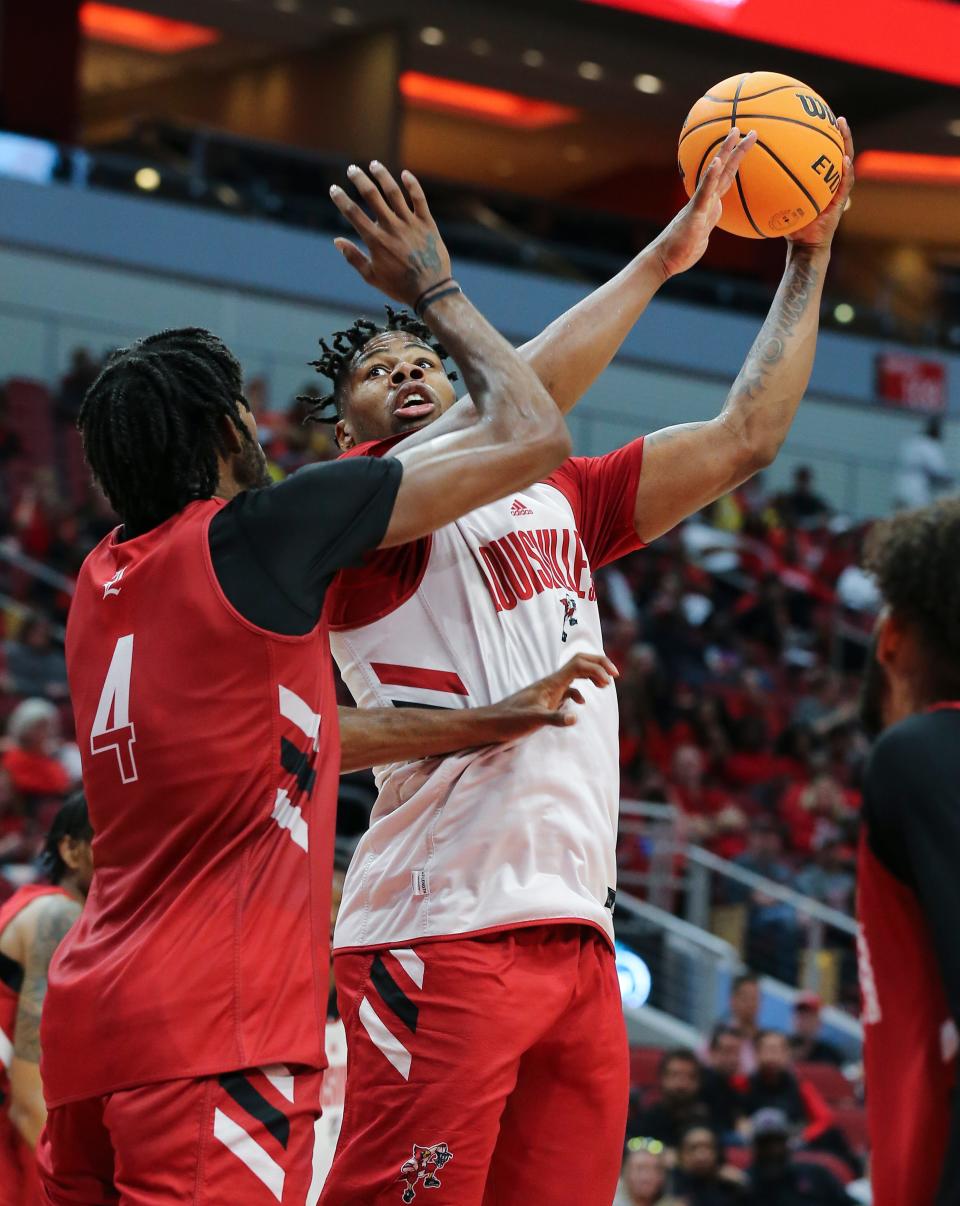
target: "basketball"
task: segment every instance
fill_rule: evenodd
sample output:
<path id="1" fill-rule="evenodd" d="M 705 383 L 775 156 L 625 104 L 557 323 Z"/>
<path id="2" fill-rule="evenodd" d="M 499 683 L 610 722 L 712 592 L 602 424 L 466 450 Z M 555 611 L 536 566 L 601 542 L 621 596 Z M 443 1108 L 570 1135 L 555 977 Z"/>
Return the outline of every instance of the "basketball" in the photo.
<path id="1" fill-rule="evenodd" d="M 757 131 L 758 143 L 744 158 L 734 183 L 723 199 L 723 213 L 718 226 L 730 233 L 751 238 L 769 238 L 785 235 L 810 223 L 827 206 L 840 186 L 843 171 L 844 143 L 835 115 L 824 99 L 796 78 L 770 72 L 753 72 L 733 76 L 715 85 L 693 105 L 683 125 L 678 148 L 679 169 L 688 195 L 692 195 L 718 147 L 734 125 L 745 135 L 752 129 Z"/>

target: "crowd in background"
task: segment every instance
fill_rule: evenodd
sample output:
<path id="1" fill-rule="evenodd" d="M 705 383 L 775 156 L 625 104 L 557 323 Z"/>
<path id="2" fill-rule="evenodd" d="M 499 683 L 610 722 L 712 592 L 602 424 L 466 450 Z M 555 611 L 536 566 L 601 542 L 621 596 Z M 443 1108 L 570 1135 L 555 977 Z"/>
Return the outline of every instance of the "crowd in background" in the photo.
<path id="1" fill-rule="evenodd" d="M 863 532 L 836 516 L 809 469 L 799 468 L 789 490 L 772 496 L 758 477 L 682 528 L 597 576 L 608 650 L 620 665 L 621 759 L 624 797 L 673 803 L 683 817 L 688 839 L 841 909 L 849 909 L 852 891 L 851 854 L 857 821 L 859 767 L 864 753 L 853 723 L 857 677 L 864 655 L 874 599 L 857 566 Z M 99 368 L 94 357 L 80 349 L 51 401 L 55 420 L 54 463 L 25 466 L 21 438 L 0 394 L 0 538 L 3 548 L 39 562 L 51 573 L 41 578 L 6 559 L 0 560 L 0 592 L 5 598 L 0 662 L 0 719 L 5 726 L 0 792 L 0 862 L 19 862 L 33 849 L 41 831 L 44 806 L 67 790 L 77 770 L 61 641 L 73 578 L 84 556 L 115 523 L 107 502 L 86 478 L 69 490 L 63 472 L 83 394 Z M 247 386 L 272 474 L 277 479 L 305 464 L 337 455 L 329 428 L 305 422 L 310 402 L 294 399 L 286 411 L 267 408 L 264 383 L 254 380 Z M 646 854 L 642 837 L 622 840 L 619 856 L 625 872 L 642 871 Z"/>

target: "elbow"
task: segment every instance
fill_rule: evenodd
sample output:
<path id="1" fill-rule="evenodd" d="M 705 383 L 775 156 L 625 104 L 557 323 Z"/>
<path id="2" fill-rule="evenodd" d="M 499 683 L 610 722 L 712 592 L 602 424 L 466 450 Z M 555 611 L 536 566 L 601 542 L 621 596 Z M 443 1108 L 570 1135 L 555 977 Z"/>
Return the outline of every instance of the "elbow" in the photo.
<path id="1" fill-rule="evenodd" d="M 757 434 L 744 441 L 741 445 L 738 468 L 740 472 L 741 480 L 745 480 L 755 474 L 769 467 L 775 461 L 784 440 L 780 437 Z"/>

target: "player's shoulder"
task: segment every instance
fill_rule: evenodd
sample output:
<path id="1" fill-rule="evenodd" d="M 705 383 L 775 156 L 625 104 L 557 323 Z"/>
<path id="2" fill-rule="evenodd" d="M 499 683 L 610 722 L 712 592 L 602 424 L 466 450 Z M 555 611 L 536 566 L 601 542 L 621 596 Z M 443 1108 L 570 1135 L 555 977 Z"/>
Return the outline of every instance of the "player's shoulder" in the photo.
<path id="1" fill-rule="evenodd" d="M 12 920 L 8 929 L 18 940 L 25 954 L 36 944 L 56 945 L 82 912 L 80 903 L 62 891 L 38 894 L 23 905 Z"/>
<path id="2" fill-rule="evenodd" d="M 873 746 L 868 764 L 871 768 L 878 765 L 887 768 L 893 765 L 899 765 L 905 756 L 914 757 L 926 751 L 943 750 L 943 735 L 954 733 L 960 734 L 960 703 L 939 706 L 913 714 L 891 726 L 882 733 Z"/>

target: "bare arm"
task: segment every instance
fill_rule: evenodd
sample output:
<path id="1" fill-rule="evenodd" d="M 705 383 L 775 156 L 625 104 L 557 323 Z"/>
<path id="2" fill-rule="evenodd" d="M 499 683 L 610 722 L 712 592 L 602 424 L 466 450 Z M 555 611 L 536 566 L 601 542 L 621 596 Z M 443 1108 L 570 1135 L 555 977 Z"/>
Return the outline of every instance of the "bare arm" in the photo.
<path id="1" fill-rule="evenodd" d="M 661 286 L 671 277 L 690 269 L 704 254 L 716 219 L 710 220 L 710 199 L 716 192 L 721 197 L 735 177 L 742 158 L 756 142 L 752 133 L 743 139 L 735 128 L 717 151 L 715 170 L 705 173 L 695 195 L 658 237 L 620 272 L 548 325 L 540 334 L 518 348 L 564 415 L 569 412 L 602 374 Z M 407 450 L 439 433 L 463 429 L 476 421 L 477 411 L 469 394 L 457 402 L 434 426 L 408 436 L 403 445 Z"/>
<path id="2" fill-rule="evenodd" d="M 10 1068 L 10 1119 L 31 1148 L 35 1148 L 46 1119 L 46 1112 L 39 1069 L 40 1051 L 40 1024 L 50 962 L 56 949 L 80 913 L 80 904 L 65 897 L 51 896 L 38 905 L 32 931 L 27 934 L 25 942 L 24 973 L 15 1024 L 13 1057 Z"/>
<path id="3" fill-rule="evenodd" d="M 531 368 L 458 290 L 428 307 L 425 320 L 459 365 L 476 407 L 476 421 L 459 432 L 438 431 L 422 445 L 402 449 L 396 454 L 404 466 L 404 475 L 382 547 L 402 544 L 433 531 L 469 512 L 545 476 L 570 454 L 570 437 L 555 404 Z M 450 262 L 420 186 L 410 172 L 403 175 L 407 196 L 383 165 L 372 164 L 377 183 L 356 167 L 349 174 L 374 218 L 339 189 L 331 191 L 335 203 L 367 245 L 367 255 L 347 240 L 337 239 L 337 247 L 364 278 L 390 296 L 409 304 L 450 276 Z"/>
<path id="4" fill-rule="evenodd" d="M 843 184 L 832 202 L 816 221 L 789 240 L 786 269 L 767 317 L 719 414 L 712 420 L 669 427 L 647 437 L 635 505 L 635 525 L 638 536 L 647 543 L 723 495 L 772 462 L 788 432 L 807 387 L 815 355 L 820 305 L 831 243 L 853 183 L 853 143 L 845 119 L 840 119 L 847 151 Z"/>
<path id="5" fill-rule="evenodd" d="M 417 708 L 339 708 L 341 739 L 341 774 L 393 762 L 430 757 L 514 740 L 545 726 L 566 727 L 576 722 L 575 714 L 563 706 L 568 700 L 581 705 L 585 698 L 572 684 L 575 679 L 587 679 L 600 687 L 607 686 L 618 673 L 613 663 L 601 655 L 577 654 L 563 668 L 493 706 L 466 709 L 436 710 Z"/>

